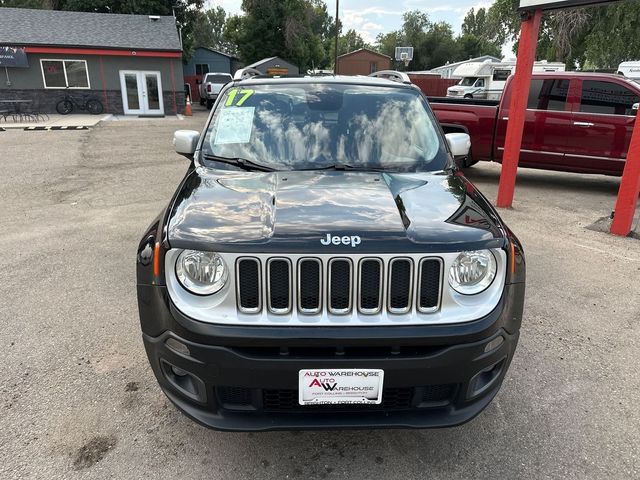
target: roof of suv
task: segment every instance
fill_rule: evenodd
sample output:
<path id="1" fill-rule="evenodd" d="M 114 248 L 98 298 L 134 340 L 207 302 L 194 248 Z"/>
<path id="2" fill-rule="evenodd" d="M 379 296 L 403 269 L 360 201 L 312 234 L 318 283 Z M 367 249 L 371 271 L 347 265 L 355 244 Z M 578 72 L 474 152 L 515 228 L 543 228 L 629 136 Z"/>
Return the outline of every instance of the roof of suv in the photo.
<path id="1" fill-rule="evenodd" d="M 364 85 L 387 87 L 410 88 L 417 88 L 412 84 L 402 83 L 384 78 L 364 76 L 330 75 L 307 75 L 305 76 L 256 76 L 240 81 L 236 81 L 236 83 L 245 85 L 270 84 L 341 84 Z"/>

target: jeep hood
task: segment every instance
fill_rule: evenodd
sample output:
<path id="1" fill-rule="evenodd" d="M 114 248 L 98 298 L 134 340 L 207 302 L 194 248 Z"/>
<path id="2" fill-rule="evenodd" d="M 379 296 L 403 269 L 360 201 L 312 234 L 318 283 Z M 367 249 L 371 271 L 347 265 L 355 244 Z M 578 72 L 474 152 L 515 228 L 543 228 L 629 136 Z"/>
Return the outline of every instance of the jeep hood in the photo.
<path id="1" fill-rule="evenodd" d="M 499 217 L 483 196 L 463 176 L 444 173 L 415 173 L 329 172 L 307 171 L 268 172 L 220 171 L 200 167 L 188 174 L 178 191 L 168 213 L 167 226 L 168 241 L 171 247 L 240 252 L 324 253 L 403 252 L 455 251 L 463 249 L 494 248 L 504 246 L 505 232 Z M 360 236 L 360 243 L 353 247 L 353 242 L 325 245 L 319 240 L 326 240 L 328 236 Z"/>

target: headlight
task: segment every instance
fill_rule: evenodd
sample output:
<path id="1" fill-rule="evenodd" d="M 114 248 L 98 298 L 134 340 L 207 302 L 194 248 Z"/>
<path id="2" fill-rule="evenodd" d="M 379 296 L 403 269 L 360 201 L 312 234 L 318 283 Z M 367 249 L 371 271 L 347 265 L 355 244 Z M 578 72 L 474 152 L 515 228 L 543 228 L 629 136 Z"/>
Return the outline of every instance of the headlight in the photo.
<path id="1" fill-rule="evenodd" d="M 449 273 L 449 284 L 456 292 L 466 295 L 470 295 L 479 293 L 487 289 L 491 284 L 496 275 L 497 267 L 497 262 L 492 252 L 488 250 L 479 250 L 477 251 L 468 251 L 460 253 L 451 266 Z"/>
<path id="2" fill-rule="evenodd" d="M 191 250 L 185 250 L 179 256 L 176 263 L 176 274 L 179 281 L 186 290 L 198 295 L 209 295 L 217 292 L 224 287 L 228 278 L 228 270 L 221 256 L 216 253 Z"/>

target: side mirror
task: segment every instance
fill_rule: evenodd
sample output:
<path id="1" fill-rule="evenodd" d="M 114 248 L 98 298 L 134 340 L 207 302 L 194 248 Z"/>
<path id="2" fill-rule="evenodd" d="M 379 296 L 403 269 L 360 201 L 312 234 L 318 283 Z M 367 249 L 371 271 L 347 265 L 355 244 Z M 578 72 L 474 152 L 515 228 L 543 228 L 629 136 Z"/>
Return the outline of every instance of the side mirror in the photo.
<path id="1" fill-rule="evenodd" d="M 445 135 L 445 137 L 447 142 L 454 159 L 460 158 L 467 157 L 470 151 L 471 147 L 471 143 L 470 136 L 465 133 L 449 133 Z"/>
<path id="2" fill-rule="evenodd" d="M 173 144 L 177 153 L 186 157 L 192 159 L 200 138 L 200 133 L 192 130 L 178 130 L 174 132 Z"/>
<path id="3" fill-rule="evenodd" d="M 632 109 L 637 115 L 637 113 L 640 108 L 640 103 L 635 103 L 632 105 Z"/>

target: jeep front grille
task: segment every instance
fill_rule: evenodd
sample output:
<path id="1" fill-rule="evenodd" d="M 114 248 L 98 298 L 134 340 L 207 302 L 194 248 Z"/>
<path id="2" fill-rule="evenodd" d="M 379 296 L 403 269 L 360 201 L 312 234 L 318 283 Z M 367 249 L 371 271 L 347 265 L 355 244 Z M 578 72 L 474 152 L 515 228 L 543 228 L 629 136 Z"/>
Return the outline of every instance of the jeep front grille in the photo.
<path id="1" fill-rule="evenodd" d="M 258 314 L 262 312 L 262 298 L 266 299 L 265 306 L 269 314 L 288 315 L 295 307 L 302 316 L 318 315 L 325 311 L 330 315 L 343 316 L 358 313 L 364 315 L 377 315 L 385 308 L 390 314 L 406 314 L 414 310 L 423 313 L 432 313 L 439 309 L 441 300 L 442 260 L 437 257 L 426 257 L 415 261 L 410 258 L 399 257 L 386 260 L 374 257 L 365 257 L 355 261 L 349 258 L 331 258 L 323 260 L 309 257 L 299 258 L 295 267 L 288 258 L 273 257 L 263 260 L 251 257 L 239 257 L 236 263 L 236 296 L 240 312 L 248 314 Z"/>
<path id="2" fill-rule="evenodd" d="M 352 262 L 348 259 L 331 259 L 329 263 L 328 285 L 329 283 L 328 294 L 329 299 L 328 304 L 329 312 L 333 314 L 346 314 L 350 312 L 352 307 Z M 304 278 L 299 280 L 304 283 Z"/>
<path id="3" fill-rule="evenodd" d="M 290 312 L 292 307 L 291 268 L 291 262 L 287 259 L 274 258 L 276 259 L 269 259 L 267 263 L 268 293 L 268 308 L 271 313 L 278 314 L 286 314 Z"/>
<path id="4" fill-rule="evenodd" d="M 320 312 L 322 307 L 322 289 L 323 285 L 322 278 L 322 262 L 318 259 L 302 259 L 298 264 L 298 283 L 299 287 L 298 294 L 298 308 L 301 313 L 308 314 L 316 314 Z"/>
<path id="5" fill-rule="evenodd" d="M 411 307 L 411 298 L 413 270 L 413 264 L 411 259 L 398 258 L 391 260 L 390 264 L 389 285 L 389 311 L 392 313 L 406 313 Z"/>
<path id="6" fill-rule="evenodd" d="M 260 264 L 257 259 L 250 258 L 246 258 L 238 261 L 237 289 L 238 301 L 240 308 L 243 313 L 258 313 L 261 309 L 261 297 Z"/>

